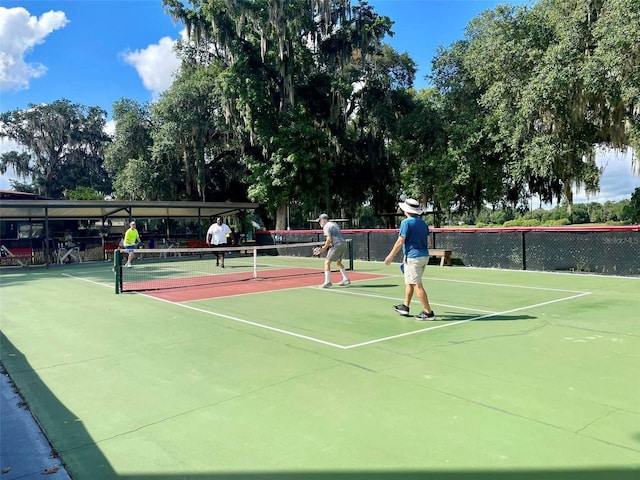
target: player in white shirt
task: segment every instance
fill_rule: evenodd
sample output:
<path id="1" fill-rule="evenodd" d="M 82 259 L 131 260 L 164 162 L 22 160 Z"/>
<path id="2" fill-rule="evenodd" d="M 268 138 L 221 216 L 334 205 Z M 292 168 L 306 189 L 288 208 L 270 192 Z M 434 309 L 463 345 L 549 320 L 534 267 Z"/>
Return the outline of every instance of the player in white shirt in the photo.
<path id="1" fill-rule="evenodd" d="M 210 246 L 222 246 L 227 245 L 231 236 L 232 232 L 229 226 L 224 223 L 222 217 L 217 217 L 216 222 L 211 225 L 207 231 L 206 240 Z M 216 253 L 216 266 L 221 266 L 221 268 L 225 268 L 224 261 L 224 250 L 221 250 Z"/>

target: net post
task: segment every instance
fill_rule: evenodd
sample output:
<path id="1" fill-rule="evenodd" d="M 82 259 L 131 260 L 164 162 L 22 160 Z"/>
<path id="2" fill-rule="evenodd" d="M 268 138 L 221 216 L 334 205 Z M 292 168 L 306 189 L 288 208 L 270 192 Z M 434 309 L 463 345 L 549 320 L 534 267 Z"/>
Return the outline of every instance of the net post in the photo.
<path id="1" fill-rule="evenodd" d="M 122 292 L 121 257 L 121 253 L 119 249 L 114 250 L 113 267 L 114 274 L 115 280 L 115 294 L 119 294 Z"/>
<path id="2" fill-rule="evenodd" d="M 256 280 L 257 278 L 257 249 L 254 245 L 253 250 L 253 279 Z"/>
<path id="3" fill-rule="evenodd" d="M 353 244 L 352 239 L 348 239 L 347 241 L 349 246 L 348 248 L 349 254 L 349 270 L 353 271 L 354 269 L 354 265 L 353 256 L 354 258 L 353 251 Z"/>

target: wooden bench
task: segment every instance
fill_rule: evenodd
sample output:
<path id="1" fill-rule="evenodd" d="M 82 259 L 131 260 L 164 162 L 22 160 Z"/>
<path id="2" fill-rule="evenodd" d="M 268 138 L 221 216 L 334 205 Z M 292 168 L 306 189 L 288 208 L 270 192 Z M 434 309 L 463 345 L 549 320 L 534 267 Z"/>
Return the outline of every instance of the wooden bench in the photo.
<path id="1" fill-rule="evenodd" d="M 30 247 L 17 247 L 10 249 L 2 245 L 0 248 L 1 252 L 0 260 L 1 262 L 10 261 L 17 262 L 19 265 L 24 267 L 28 265 L 33 262 L 33 249 Z"/>
<path id="2" fill-rule="evenodd" d="M 452 264 L 452 260 L 451 258 L 452 254 L 452 250 L 441 249 L 429 248 L 429 253 L 431 257 L 440 257 L 440 266 L 446 266 L 444 265 L 451 266 Z"/>

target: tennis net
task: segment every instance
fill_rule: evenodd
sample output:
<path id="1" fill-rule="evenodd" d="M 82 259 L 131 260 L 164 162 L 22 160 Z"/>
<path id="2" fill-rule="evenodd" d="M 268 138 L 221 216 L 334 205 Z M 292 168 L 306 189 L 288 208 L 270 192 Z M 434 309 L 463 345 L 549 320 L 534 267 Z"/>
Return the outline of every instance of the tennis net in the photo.
<path id="1" fill-rule="evenodd" d="M 134 259 L 130 268 L 126 266 L 128 251 L 118 250 L 114 253 L 115 293 L 181 288 L 256 280 L 264 280 L 303 275 L 316 275 L 324 269 L 323 259 L 312 257 L 312 249 L 323 244 L 322 242 L 301 243 L 253 246 L 228 246 L 212 248 L 182 248 L 148 249 L 143 248 L 135 250 Z M 353 270 L 353 248 L 349 239 L 348 255 L 342 260 L 347 269 Z M 221 255 L 224 254 L 224 263 Z"/>

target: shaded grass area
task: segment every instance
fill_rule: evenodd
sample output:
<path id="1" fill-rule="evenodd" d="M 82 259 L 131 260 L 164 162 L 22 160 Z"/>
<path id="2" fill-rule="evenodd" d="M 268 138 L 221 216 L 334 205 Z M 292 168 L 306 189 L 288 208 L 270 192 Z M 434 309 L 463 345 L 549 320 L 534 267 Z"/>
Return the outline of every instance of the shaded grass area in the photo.
<path id="1" fill-rule="evenodd" d="M 309 287 L 176 304 L 141 295 L 114 295 L 109 264 L 83 265 L 46 270 L 24 269 L 1 272 L 1 360 L 74 479 L 322 479 L 327 478 L 546 479 L 635 479 L 640 471 L 640 393 L 633 379 L 640 365 L 637 279 L 454 268 L 428 267 L 424 280 L 439 321 L 419 322 L 393 314 L 390 306 L 402 299 L 404 287 L 396 266 L 359 262 L 355 270 L 389 275 L 330 290 Z"/>

